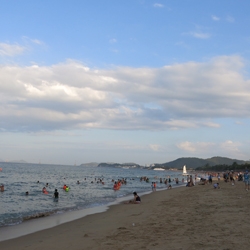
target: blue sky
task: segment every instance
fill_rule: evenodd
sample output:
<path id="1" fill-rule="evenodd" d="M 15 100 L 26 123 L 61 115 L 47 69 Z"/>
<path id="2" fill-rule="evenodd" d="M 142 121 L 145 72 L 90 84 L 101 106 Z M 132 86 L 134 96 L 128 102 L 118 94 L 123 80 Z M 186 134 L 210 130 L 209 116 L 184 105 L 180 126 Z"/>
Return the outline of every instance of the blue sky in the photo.
<path id="1" fill-rule="evenodd" d="M 115 0 L 71 1 L 56 0 L 30 1 L 0 1 L 0 159 L 5 161 L 22 159 L 31 162 L 66 164 L 79 164 L 89 162 L 135 162 L 140 164 L 163 163 L 181 157 L 195 157 L 206 158 L 218 156 L 249 160 L 250 144 L 250 69 L 249 65 L 250 53 L 249 11 L 250 4 L 249 0 L 223 0 L 219 1 L 203 0 L 167 1 L 133 0 L 119 1 Z"/>

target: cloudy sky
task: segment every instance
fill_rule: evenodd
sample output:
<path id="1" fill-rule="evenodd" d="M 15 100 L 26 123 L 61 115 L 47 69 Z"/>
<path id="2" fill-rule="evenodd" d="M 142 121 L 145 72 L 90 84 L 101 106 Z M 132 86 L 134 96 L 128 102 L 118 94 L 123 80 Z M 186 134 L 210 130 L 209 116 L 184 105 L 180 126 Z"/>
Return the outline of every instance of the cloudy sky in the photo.
<path id="1" fill-rule="evenodd" d="M 23 160 L 36 163 L 77 164 L 92 162 L 135 162 L 141 164 L 162 163 L 182 157 L 196 157 L 205 158 L 220 156 L 245 160 L 250 160 L 250 28 L 250 0 L 222 0 L 218 1 L 204 0 L 164 0 L 160 1 L 142 0 L 110 1 L 96 0 L 78 0 L 8 1 L 0 0 L 0 159 L 5 161 L 14 160 Z"/>

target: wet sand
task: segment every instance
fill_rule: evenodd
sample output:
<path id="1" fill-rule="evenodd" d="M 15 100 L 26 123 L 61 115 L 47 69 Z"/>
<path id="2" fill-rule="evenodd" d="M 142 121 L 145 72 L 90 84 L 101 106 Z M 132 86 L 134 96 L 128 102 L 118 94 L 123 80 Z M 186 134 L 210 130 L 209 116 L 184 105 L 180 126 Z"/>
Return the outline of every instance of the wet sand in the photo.
<path id="1" fill-rule="evenodd" d="M 249 233 L 250 225 L 249 221 L 250 209 L 250 193 L 245 190 L 243 182 L 237 182 L 233 187 L 231 184 L 221 181 L 221 189 L 214 190 L 212 185 L 198 185 L 190 188 L 184 187 L 156 192 L 143 196 L 141 204 L 122 204 L 111 206 L 106 212 L 95 214 L 45 230 L 10 240 L 0 242 L 0 249 L 17 250 L 64 249 L 76 250 L 85 249 L 103 250 L 114 249 L 190 249 L 244 249 L 250 249 L 250 240 Z"/>

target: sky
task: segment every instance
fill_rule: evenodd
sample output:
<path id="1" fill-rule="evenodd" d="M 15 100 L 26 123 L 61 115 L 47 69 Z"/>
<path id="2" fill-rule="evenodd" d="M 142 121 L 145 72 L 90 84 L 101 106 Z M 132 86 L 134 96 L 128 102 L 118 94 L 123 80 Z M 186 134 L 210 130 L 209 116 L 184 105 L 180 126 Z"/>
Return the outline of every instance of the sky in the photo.
<path id="1" fill-rule="evenodd" d="M 209 158 L 215 156 L 220 156 L 244 160 L 250 160 L 250 28 L 250 0 L 222 0 L 218 1 L 204 0 L 163 0 L 159 1 L 143 0 L 109 1 L 97 0 L 46 0 L 40 1 L 26 0 L 22 1 L 0 0 L 0 159 L 4 161 L 23 160 L 33 163 L 77 165 L 90 162 L 115 162 L 119 163 L 134 162 L 142 165 L 156 163 L 163 163 L 183 157 Z"/>

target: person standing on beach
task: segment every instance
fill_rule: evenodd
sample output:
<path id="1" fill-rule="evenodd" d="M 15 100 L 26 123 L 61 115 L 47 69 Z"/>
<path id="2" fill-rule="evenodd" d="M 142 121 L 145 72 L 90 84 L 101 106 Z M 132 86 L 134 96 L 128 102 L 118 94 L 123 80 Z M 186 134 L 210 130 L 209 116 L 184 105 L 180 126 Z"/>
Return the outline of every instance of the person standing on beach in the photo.
<path id="1" fill-rule="evenodd" d="M 194 186 L 195 184 L 193 180 L 193 178 L 191 174 L 190 176 L 190 182 L 191 186 Z"/>
<path id="2" fill-rule="evenodd" d="M 208 181 L 211 185 L 212 183 L 212 174 L 210 174 L 208 178 Z"/>
<path id="3" fill-rule="evenodd" d="M 249 178 L 249 173 L 247 170 L 244 174 L 244 179 L 246 192 L 247 191 L 249 190 L 250 179 Z"/>
<path id="4" fill-rule="evenodd" d="M 234 173 L 232 170 L 229 175 L 231 183 L 233 186 L 235 183 L 234 177 Z"/>
<path id="5" fill-rule="evenodd" d="M 218 181 L 220 181 L 220 173 L 218 173 L 217 176 Z"/>

